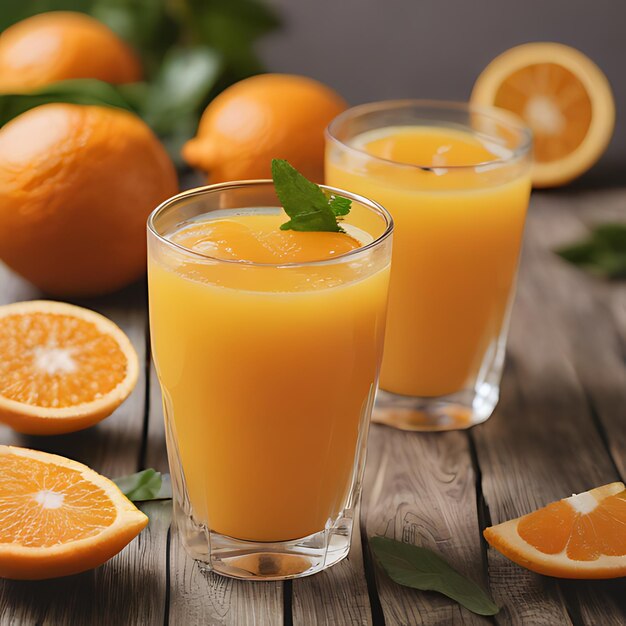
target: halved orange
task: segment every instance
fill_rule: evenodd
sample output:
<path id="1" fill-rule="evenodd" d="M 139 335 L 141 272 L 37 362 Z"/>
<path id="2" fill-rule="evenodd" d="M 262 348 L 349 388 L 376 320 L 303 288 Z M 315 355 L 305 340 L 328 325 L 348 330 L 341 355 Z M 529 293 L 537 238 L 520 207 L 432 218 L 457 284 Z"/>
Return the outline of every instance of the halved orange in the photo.
<path id="1" fill-rule="evenodd" d="M 0 420 L 20 432 L 30 434 L 56 434 L 74 431 L 90 426 L 112 413 L 130 393 L 136 384 L 139 369 L 137 355 L 128 338 L 114 323 L 101 315 L 83 308 L 59 302 L 43 301 L 31 301 L 0 306 Z"/>
<path id="2" fill-rule="evenodd" d="M 474 86 L 471 98 L 472 103 L 495 106 L 510 110 L 522 117 L 532 130 L 534 137 L 534 163 L 532 172 L 533 186 L 538 187 L 559 186 L 572 180 L 589 169 L 604 152 L 612 136 L 615 120 L 615 106 L 611 88 L 606 76 L 593 61 L 576 49 L 557 43 L 529 43 L 510 49 L 493 60 L 479 76 Z"/>
<path id="3" fill-rule="evenodd" d="M 486 529 L 484 535 L 489 544 L 509 559 L 525 568 L 544 575 L 566 578 L 596 579 L 626 576 L 626 489 L 623 483 L 616 482 L 565 498 L 529 514 Z"/>
<path id="4" fill-rule="evenodd" d="M 124 548 L 148 524 L 148 518 L 125 497 L 114 483 L 84 465 L 60 456 L 17 447 L 0 446 L 0 577 L 33 580 L 64 576 L 81 572 L 101 565 Z"/>

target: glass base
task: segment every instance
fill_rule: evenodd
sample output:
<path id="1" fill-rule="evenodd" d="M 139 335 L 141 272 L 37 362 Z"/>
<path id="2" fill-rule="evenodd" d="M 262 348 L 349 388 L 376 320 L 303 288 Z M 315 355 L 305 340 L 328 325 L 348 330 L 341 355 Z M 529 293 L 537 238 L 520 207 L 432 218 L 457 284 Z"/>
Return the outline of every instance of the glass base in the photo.
<path id="1" fill-rule="evenodd" d="M 195 523 L 179 509 L 175 513 L 177 529 L 184 548 L 191 557 L 200 562 L 201 569 L 236 579 L 269 581 L 290 579 L 312 575 L 330 567 L 345 558 L 349 553 L 352 530 L 352 519 L 346 516 L 341 517 L 327 529 L 300 539 L 278 542 L 257 542 L 240 540 L 217 533 Z"/>
<path id="2" fill-rule="evenodd" d="M 396 394 L 383 390 L 379 391 L 372 415 L 372 421 L 408 431 L 441 431 L 465 429 L 486 421 L 491 415 L 499 399 L 499 386 L 483 383 L 475 389 L 466 389 L 449 395 L 433 397 L 415 397 Z"/>

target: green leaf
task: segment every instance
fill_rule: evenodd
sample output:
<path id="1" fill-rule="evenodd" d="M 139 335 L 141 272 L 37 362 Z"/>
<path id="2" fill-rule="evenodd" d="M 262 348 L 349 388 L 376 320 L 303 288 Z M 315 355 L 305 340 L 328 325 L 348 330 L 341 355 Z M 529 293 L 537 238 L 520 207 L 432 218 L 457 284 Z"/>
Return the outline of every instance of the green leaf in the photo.
<path id="1" fill-rule="evenodd" d="M 350 199 L 340 196 L 332 196 L 332 197 L 329 203 L 330 207 L 334 214 L 338 217 L 343 216 L 348 214 L 351 208 L 352 201 Z"/>
<path id="2" fill-rule="evenodd" d="M 181 148 L 196 132 L 200 113 L 211 92 L 215 86 L 222 71 L 222 61 L 215 51 L 206 47 L 184 48 L 174 47 L 167 54 L 155 80 L 145 91 L 141 114 L 144 119 L 161 138 L 168 152 L 177 166 L 182 166 Z"/>
<path id="3" fill-rule="evenodd" d="M 589 237 L 581 241 L 560 248 L 555 251 L 560 257 L 569 262 L 600 276 L 614 279 L 621 278 L 626 278 L 626 224 L 617 223 L 613 224 L 608 223 L 596 226 L 592 230 Z"/>
<path id="4" fill-rule="evenodd" d="M 337 222 L 335 215 L 329 204 L 327 197 L 318 185 L 308 180 L 285 160 L 273 159 L 271 164 L 273 181 L 277 195 L 286 213 L 292 219 L 281 225 L 281 230 L 344 232 Z"/>
<path id="5" fill-rule="evenodd" d="M 593 238 L 598 242 L 600 242 L 612 250 L 619 252 L 626 252 L 626 224 L 613 223 L 598 224 L 593 230 Z"/>
<path id="6" fill-rule="evenodd" d="M 481 615 L 496 615 L 500 609 L 478 585 L 461 575 L 436 553 L 428 549 L 382 537 L 372 537 L 370 541 L 370 545 L 378 561 L 393 581 L 401 585 L 421 590 L 437 591 L 457 602 L 474 613 Z"/>
<path id="7" fill-rule="evenodd" d="M 0 126 L 6 123 L 18 115 L 34 107 L 53 102 L 60 102 L 89 105 L 111 106 L 133 111 L 133 105 L 125 98 L 120 90 L 114 86 L 105 82 L 93 79 L 74 79 L 59 82 L 25 93 L 16 93 L 0 94 Z"/>
<path id="8" fill-rule="evenodd" d="M 184 7 L 183 19 L 193 38 L 193 43 L 211 46 L 218 51 L 223 58 L 230 82 L 258 73 L 264 70 L 252 46 L 259 37 L 275 29 L 280 25 L 280 21 L 272 10 L 263 3 L 256 0 L 182 0 L 181 3 Z"/>
<path id="9" fill-rule="evenodd" d="M 185 35 L 170 9 L 171 2 L 161 0 L 91 0 L 92 4 L 90 12 L 97 19 L 105 23 L 115 32 L 135 49 L 142 59 L 146 75 L 150 78 L 157 72 L 164 56 L 169 48 Z"/>
<path id="10" fill-rule="evenodd" d="M 150 468 L 137 473 L 117 478 L 113 480 L 125 496 L 132 501 L 142 501 L 168 499 L 172 497 L 171 490 L 171 486 L 168 474 L 162 474 Z"/>
<path id="11" fill-rule="evenodd" d="M 115 88 L 117 92 L 124 100 L 130 108 L 140 114 L 146 107 L 146 103 L 150 89 L 150 85 L 145 82 L 138 82 L 136 83 L 129 83 L 116 85 Z"/>
<path id="12" fill-rule="evenodd" d="M 205 47 L 186 48 L 174 47 L 167 53 L 160 71 L 149 88 L 142 114 L 147 123 L 159 134 L 179 133 L 183 127 L 189 138 L 195 130 L 199 108 L 204 103 L 219 77 L 222 69 L 222 63 L 218 54 L 212 49 Z"/>
<path id="13" fill-rule="evenodd" d="M 140 54 L 147 82 L 133 85 L 108 86 L 109 93 L 104 93 L 103 88 L 67 83 L 66 89 L 60 93 L 48 88 L 38 92 L 0 95 L 0 126 L 28 109 L 50 102 L 63 102 L 117 106 L 135 111 L 147 121 L 160 136 L 175 162 L 180 163 L 180 147 L 195 133 L 201 112 L 213 97 L 234 82 L 263 70 L 254 48 L 257 39 L 280 24 L 275 12 L 260 0 L 0 0 L 0 31 L 18 21 L 39 13 L 55 10 L 81 11 L 90 14 L 110 27 Z"/>

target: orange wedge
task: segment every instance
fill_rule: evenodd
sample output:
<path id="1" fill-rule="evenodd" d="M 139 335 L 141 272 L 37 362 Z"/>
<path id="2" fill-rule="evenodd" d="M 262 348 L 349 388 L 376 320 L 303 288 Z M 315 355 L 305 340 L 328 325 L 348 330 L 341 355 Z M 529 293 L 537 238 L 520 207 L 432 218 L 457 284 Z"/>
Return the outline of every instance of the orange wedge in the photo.
<path id="1" fill-rule="evenodd" d="M 525 568 L 544 575 L 566 578 L 596 579 L 626 576 L 626 489 L 623 483 L 615 482 L 560 500 L 525 516 L 485 529 L 484 535 L 489 544 L 509 559 Z"/>
<path id="2" fill-rule="evenodd" d="M 0 306 L 0 420 L 20 432 L 30 434 L 56 434 L 74 431 L 90 426 L 112 413 L 130 393 L 136 384 L 139 369 L 137 355 L 126 335 L 111 321 L 92 311 L 64 303 L 45 301 L 31 301 Z"/>
<path id="3" fill-rule="evenodd" d="M 33 580 L 64 576 L 85 571 L 101 565 L 124 548 L 148 524 L 148 518 L 131 503 L 111 481 L 80 463 L 55 455 L 17 447 L 0 446 L 0 577 Z"/>
<path id="4" fill-rule="evenodd" d="M 472 103 L 497 106 L 514 112 L 524 119 L 534 133 L 534 163 L 532 175 L 534 187 L 550 187 L 565 184 L 588 170 L 604 152 L 612 136 L 615 120 L 615 105 L 610 85 L 605 75 L 590 59 L 576 49 L 558 43 L 529 43 L 510 49 L 493 60 L 477 79 L 471 98 Z"/>

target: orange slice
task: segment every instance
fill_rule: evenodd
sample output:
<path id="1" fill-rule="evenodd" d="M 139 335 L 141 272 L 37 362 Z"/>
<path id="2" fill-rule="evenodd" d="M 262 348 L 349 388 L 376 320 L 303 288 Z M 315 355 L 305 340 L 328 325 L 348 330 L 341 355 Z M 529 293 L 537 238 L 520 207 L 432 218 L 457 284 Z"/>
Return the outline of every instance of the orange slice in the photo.
<path id="1" fill-rule="evenodd" d="M 33 434 L 56 434 L 78 430 L 92 425 L 112 413 L 130 393 L 136 384 L 139 369 L 137 356 L 128 338 L 115 324 L 95 312 L 68 304 L 46 301 L 31 301 L 0 306 L 0 420 L 22 433 Z"/>
<path id="2" fill-rule="evenodd" d="M 556 577 L 593 579 L 622 577 L 626 575 L 626 489 L 623 483 L 615 482 L 560 500 L 525 516 L 485 529 L 484 535 L 491 546 L 519 565 L 538 573 Z"/>
<path id="3" fill-rule="evenodd" d="M 615 105 L 610 85 L 605 75 L 587 56 L 572 48 L 558 43 L 529 43 L 510 49 L 493 60 L 477 79 L 471 98 L 472 103 L 497 106 L 514 112 L 524 119 L 534 133 L 534 162 L 532 175 L 534 187 L 550 187 L 565 184 L 589 169 L 604 152 L 612 136 L 615 120 Z"/>
<path id="4" fill-rule="evenodd" d="M 64 576 L 81 572 L 99 566 L 123 549 L 148 524 L 148 518 L 131 503 L 111 481 L 83 465 L 60 456 L 17 447 L 0 446 L 0 577 L 33 580 Z"/>

